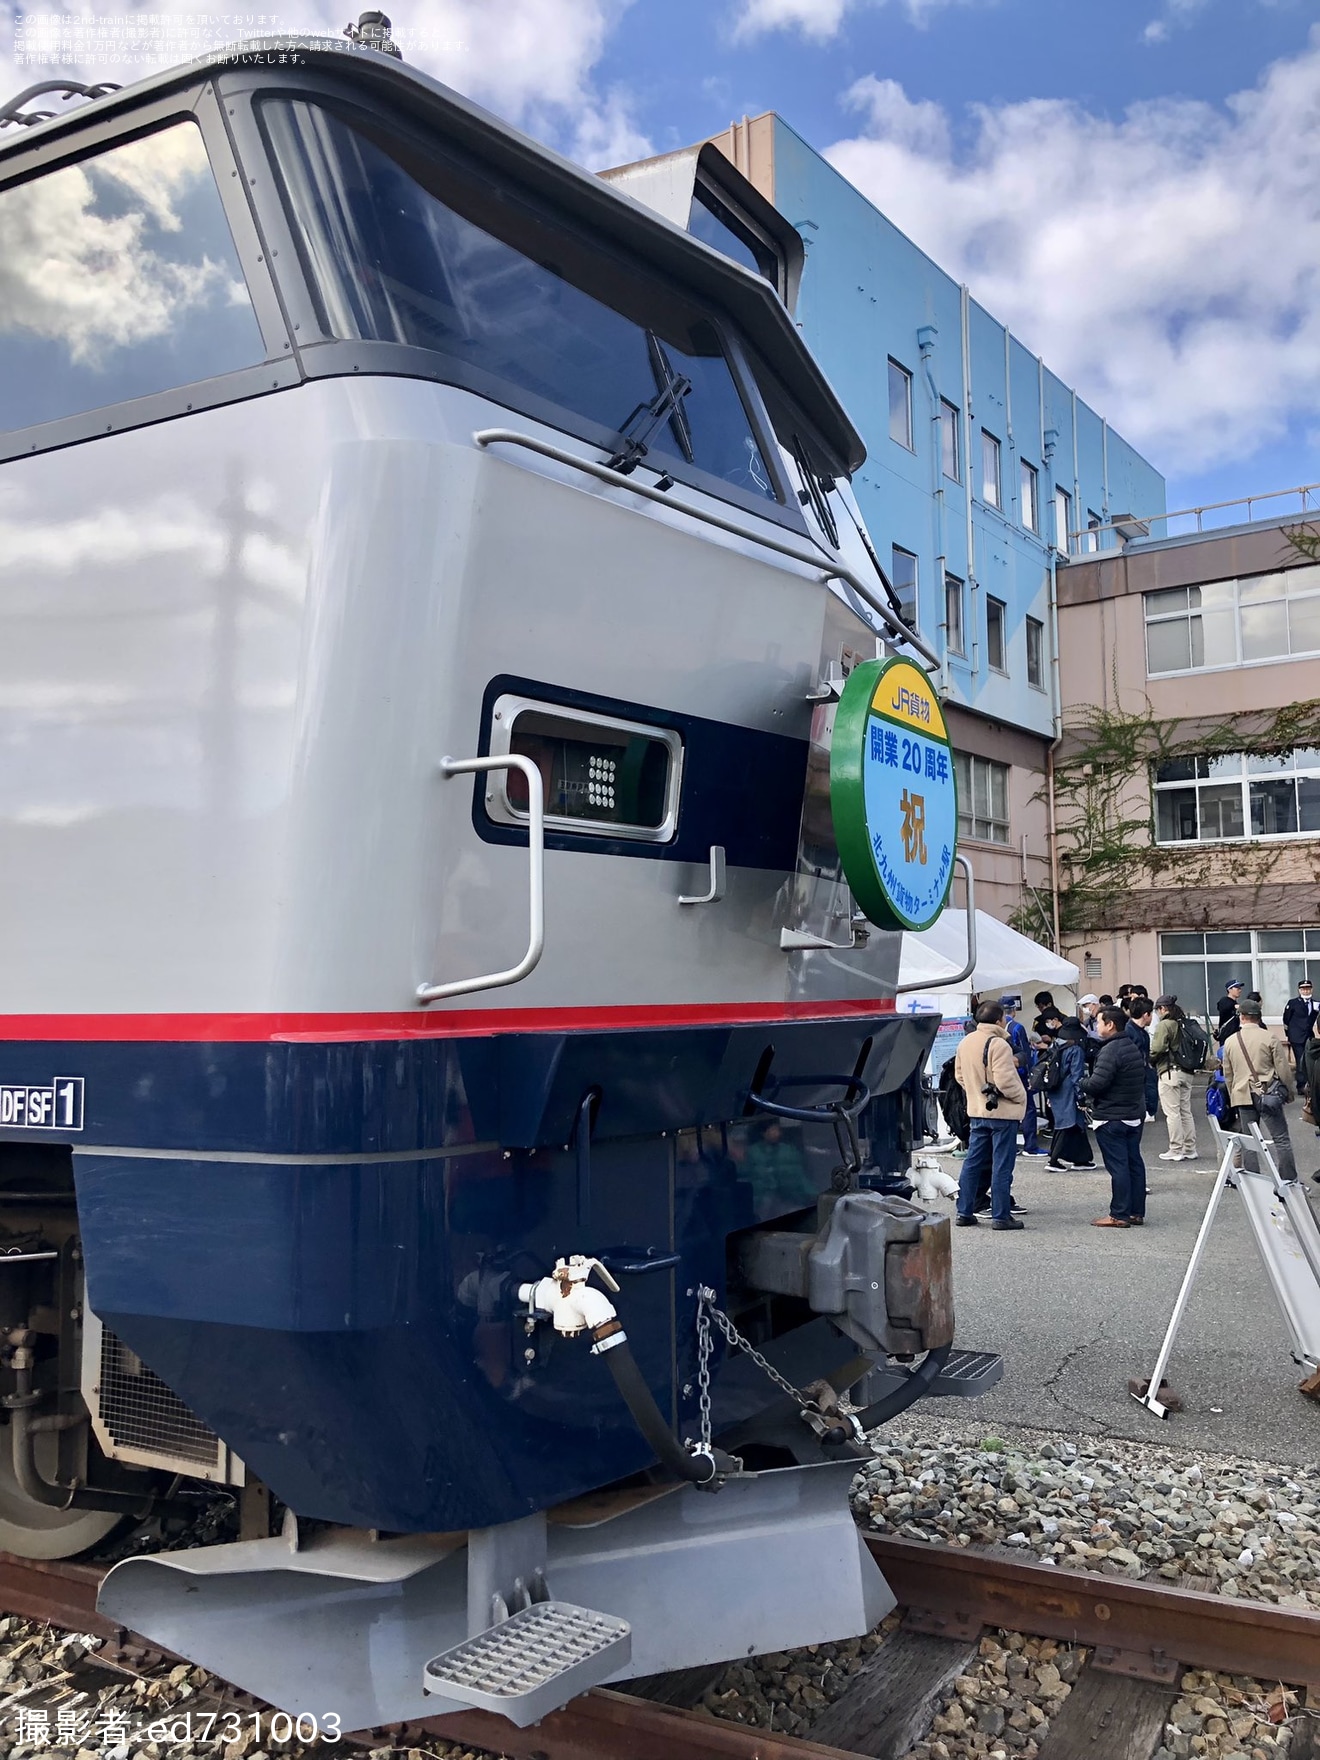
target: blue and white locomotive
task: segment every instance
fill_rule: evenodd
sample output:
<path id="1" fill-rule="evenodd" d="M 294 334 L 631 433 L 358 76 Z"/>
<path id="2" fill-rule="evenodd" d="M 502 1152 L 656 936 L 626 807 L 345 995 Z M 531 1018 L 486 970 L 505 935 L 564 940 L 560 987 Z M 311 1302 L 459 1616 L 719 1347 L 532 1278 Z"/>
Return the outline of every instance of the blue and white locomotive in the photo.
<path id="1" fill-rule="evenodd" d="M 176 69 L 0 136 L 0 1403 L 0 1546 L 32 1556 L 72 1556 L 197 1484 L 236 1488 L 244 1538 L 120 1563 L 102 1594 L 122 1620 L 289 1709 L 340 1714 L 344 1728 L 486 1702 L 524 1720 L 593 1681 L 848 1634 L 883 1612 L 887 1593 L 848 1519 L 853 1419 L 838 1397 L 881 1365 L 879 1417 L 928 1384 L 951 1344 L 947 1222 L 865 1187 L 904 1162 L 905 1097 L 937 1022 L 894 1012 L 900 934 L 861 919 L 841 867 L 829 806 L 830 739 L 841 680 L 860 663 L 915 649 L 865 545 L 845 483 L 864 450 L 767 273 L 744 267 L 379 50 L 307 41 Z M 529 1701 L 496 1682 L 480 1644 L 508 1616 L 582 1650 Z"/>

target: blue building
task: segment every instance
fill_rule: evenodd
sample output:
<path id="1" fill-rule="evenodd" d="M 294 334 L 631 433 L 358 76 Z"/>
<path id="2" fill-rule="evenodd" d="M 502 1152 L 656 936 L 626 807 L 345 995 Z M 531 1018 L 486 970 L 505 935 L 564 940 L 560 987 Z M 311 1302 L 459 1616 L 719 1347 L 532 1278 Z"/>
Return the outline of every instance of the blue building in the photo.
<path id="1" fill-rule="evenodd" d="M 1109 524 L 1165 511 L 1163 477 L 1035 355 L 926 255 L 781 118 L 771 113 L 736 124 L 705 145 L 607 175 L 704 238 L 777 278 L 796 318 L 866 441 L 869 456 L 853 485 L 873 538 L 922 635 L 940 653 L 960 774 L 962 843 L 974 857 L 983 908 L 1026 924 L 1038 938 L 1053 939 L 1047 817 L 1042 780 L 1060 713 L 1055 582 L 1060 560 L 1120 542 Z M 775 249 L 777 221 L 794 229 L 789 246 Z"/>

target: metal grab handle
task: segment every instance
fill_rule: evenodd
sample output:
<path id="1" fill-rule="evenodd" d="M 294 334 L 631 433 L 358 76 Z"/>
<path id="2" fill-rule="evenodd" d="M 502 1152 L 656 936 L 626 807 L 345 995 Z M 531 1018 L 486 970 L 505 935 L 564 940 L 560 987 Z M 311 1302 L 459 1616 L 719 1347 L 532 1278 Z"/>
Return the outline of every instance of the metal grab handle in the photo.
<path id="1" fill-rule="evenodd" d="M 771 1099 L 759 1092 L 748 1092 L 748 1105 L 777 1116 L 808 1123 L 829 1122 L 839 1115 L 854 1117 L 870 1102 L 872 1095 L 867 1084 L 856 1076 L 813 1076 L 770 1080 L 774 1088 L 836 1086 L 846 1089 L 845 1099 L 812 1106 L 794 1107 Z"/>
<path id="2" fill-rule="evenodd" d="M 544 832 L 543 777 L 535 763 L 523 754 L 508 754 L 459 760 L 448 757 L 442 759 L 439 767 L 443 776 L 516 769 L 523 773 L 528 783 L 530 905 L 529 910 L 529 944 L 525 955 L 515 966 L 490 974 L 443 984 L 422 984 L 416 991 L 417 1001 L 423 1005 L 443 998 L 516 983 L 528 975 L 540 961 L 544 946 Z"/>
<path id="3" fill-rule="evenodd" d="M 497 442 L 522 447 L 643 498 L 673 508 L 698 521 L 768 549 L 807 566 L 825 571 L 824 580 L 838 579 L 846 584 L 881 618 L 890 640 L 912 647 L 935 668 L 941 666 L 940 656 L 918 635 L 906 627 L 891 609 L 862 578 L 819 546 L 817 554 L 686 502 L 673 500 L 668 493 L 635 481 L 631 476 L 521 432 L 503 427 L 474 431 L 474 443 L 484 449 Z"/>
<path id="4" fill-rule="evenodd" d="M 951 975 L 938 974 L 933 978 L 895 986 L 895 995 L 917 991 L 939 993 L 971 976 L 974 971 L 978 959 L 974 875 L 970 860 L 959 852 L 953 859 L 963 870 L 966 894 L 967 958 L 961 969 Z"/>
<path id="5" fill-rule="evenodd" d="M 679 895 L 677 902 L 681 907 L 718 902 L 724 898 L 727 884 L 726 852 L 724 846 L 712 845 L 710 849 L 709 864 L 710 881 L 708 891 L 702 895 Z"/>

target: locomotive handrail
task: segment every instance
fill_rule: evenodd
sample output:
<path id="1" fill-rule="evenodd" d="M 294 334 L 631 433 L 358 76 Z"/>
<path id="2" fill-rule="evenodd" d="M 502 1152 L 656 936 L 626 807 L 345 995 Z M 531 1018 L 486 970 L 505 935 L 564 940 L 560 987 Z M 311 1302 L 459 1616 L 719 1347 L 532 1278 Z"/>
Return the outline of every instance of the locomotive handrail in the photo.
<path id="1" fill-rule="evenodd" d="M 895 985 L 895 994 L 919 991 L 938 993 L 972 975 L 978 958 L 974 873 L 969 858 L 958 852 L 953 859 L 963 870 L 966 889 L 967 956 L 964 964 L 958 971 L 951 974 L 938 974 L 935 978 Z"/>
<path id="2" fill-rule="evenodd" d="M 442 758 L 439 768 L 444 777 L 517 768 L 528 781 L 530 899 L 528 950 L 517 964 L 502 971 L 443 984 L 422 984 L 415 994 L 422 1005 L 448 997 L 516 983 L 529 974 L 540 961 L 544 946 L 544 837 L 543 776 L 532 759 L 519 754 L 508 754 L 459 760 L 448 757 Z"/>
<path id="3" fill-rule="evenodd" d="M 822 580 L 841 579 L 879 616 L 894 639 L 911 646 L 935 667 L 941 666 L 940 657 L 897 617 L 891 608 L 873 593 L 872 589 L 848 567 L 837 562 L 821 547 L 814 553 L 686 502 L 672 500 L 669 493 L 635 481 L 633 477 L 530 435 L 506 428 L 476 430 L 472 438 L 481 449 L 497 443 L 519 446 L 573 468 L 613 486 L 623 488 L 643 498 L 676 509 L 698 521 L 771 550 L 807 566 L 825 571 Z"/>

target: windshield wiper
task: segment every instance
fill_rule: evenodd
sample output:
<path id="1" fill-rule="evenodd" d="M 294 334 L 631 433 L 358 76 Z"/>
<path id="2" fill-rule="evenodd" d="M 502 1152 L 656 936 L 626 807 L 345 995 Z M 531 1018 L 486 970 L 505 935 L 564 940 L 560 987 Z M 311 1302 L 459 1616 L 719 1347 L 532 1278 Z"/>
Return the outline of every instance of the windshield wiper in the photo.
<path id="1" fill-rule="evenodd" d="M 649 442 L 658 429 L 668 422 L 682 456 L 691 464 L 695 459 L 690 423 L 682 403 L 692 390 L 691 380 L 675 372 L 658 338 L 648 330 L 647 335 L 648 357 L 658 388 L 655 397 L 635 408 L 618 430 L 625 444 L 608 462 L 609 468 L 629 475 L 647 454 Z M 667 488 L 673 481 L 663 472 L 659 486 Z"/>

